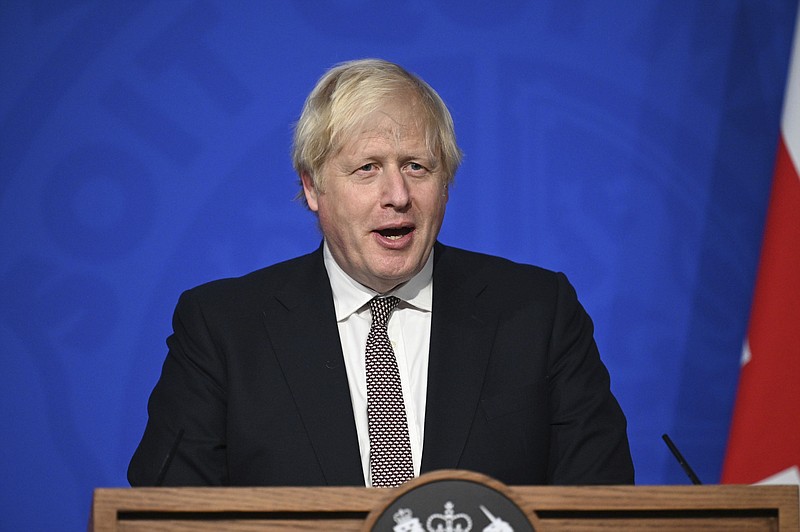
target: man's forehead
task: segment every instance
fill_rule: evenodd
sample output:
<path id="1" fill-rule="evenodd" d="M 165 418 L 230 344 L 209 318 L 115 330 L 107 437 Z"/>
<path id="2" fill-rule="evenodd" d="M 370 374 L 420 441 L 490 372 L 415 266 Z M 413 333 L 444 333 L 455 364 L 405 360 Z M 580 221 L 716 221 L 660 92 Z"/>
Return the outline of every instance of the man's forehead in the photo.
<path id="1" fill-rule="evenodd" d="M 366 123 L 360 130 L 345 138 L 340 153 L 346 156 L 358 157 L 368 155 L 378 155 L 388 151 L 400 153 L 405 155 L 424 156 L 429 151 L 425 141 L 425 130 L 414 124 L 409 125 L 388 121 L 384 121 L 377 124 Z"/>
<path id="2" fill-rule="evenodd" d="M 368 142 L 372 140 L 417 141 L 424 142 L 428 125 L 425 115 L 412 108 L 406 108 L 396 105 L 386 105 L 365 114 L 351 123 L 349 127 L 340 131 L 341 145 L 345 146 L 354 142 Z"/>

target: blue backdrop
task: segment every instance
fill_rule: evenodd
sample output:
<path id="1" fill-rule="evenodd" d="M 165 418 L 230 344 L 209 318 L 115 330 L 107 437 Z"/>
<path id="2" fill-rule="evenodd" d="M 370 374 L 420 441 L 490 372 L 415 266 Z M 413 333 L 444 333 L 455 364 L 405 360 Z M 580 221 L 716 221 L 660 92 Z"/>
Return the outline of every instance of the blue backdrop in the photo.
<path id="1" fill-rule="evenodd" d="M 614 389 L 627 414 L 638 483 L 650 484 L 688 483 L 659 438 L 668 431 L 706 483 L 719 480 L 771 179 L 796 1 L 591 0 L 403 1 L 182 1 L 4 0 L 0 4 L 0 328 L 3 430 L 1 520 L 3 530 L 84 529 L 93 486 L 126 486 L 125 469 L 146 422 L 146 399 L 161 369 L 173 306 L 182 290 L 213 278 L 236 275 L 312 250 L 320 240 L 313 217 L 292 199 L 297 187 L 288 156 L 291 126 L 316 78 L 334 62 L 371 55 L 397 61 L 431 82 L 451 108 L 466 158 L 453 189 L 441 241 L 567 272 L 596 323 L 597 341 L 612 373 Z"/>

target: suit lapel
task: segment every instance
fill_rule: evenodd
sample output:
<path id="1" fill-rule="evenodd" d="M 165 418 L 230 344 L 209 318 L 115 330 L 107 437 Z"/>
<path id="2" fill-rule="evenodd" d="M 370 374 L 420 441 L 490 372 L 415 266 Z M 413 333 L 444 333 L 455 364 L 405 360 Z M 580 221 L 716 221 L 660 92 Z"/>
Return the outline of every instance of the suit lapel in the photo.
<path id="1" fill-rule="evenodd" d="M 267 301 L 265 320 L 272 346 L 283 372 L 327 483 L 331 485 L 363 485 L 364 481 L 355 424 L 341 345 L 336 321 L 332 295 L 320 248 L 317 252 L 302 259 L 297 265 L 294 277 L 275 297 Z"/>
<path id="2" fill-rule="evenodd" d="M 422 472 L 457 467 L 477 408 L 496 326 L 496 317 L 487 318 L 479 315 L 479 298 L 486 285 L 473 276 L 475 272 L 467 272 L 447 247 L 437 244 L 435 249 L 434 282 L 434 293 L 425 427 Z"/>
<path id="3" fill-rule="evenodd" d="M 326 481 L 330 485 L 363 485 L 363 475 L 349 389 L 330 286 L 320 250 L 299 260 L 294 276 L 278 294 L 268 296 L 265 306 L 265 323 L 273 349 L 289 386 Z M 457 467 L 477 409 L 496 326 L 496 316 L 482 316 L 479 296 L 487 284 L 465 269 L 445 246 L 437 244 L 435 250 L 434 293 L 422 472 Z"/>

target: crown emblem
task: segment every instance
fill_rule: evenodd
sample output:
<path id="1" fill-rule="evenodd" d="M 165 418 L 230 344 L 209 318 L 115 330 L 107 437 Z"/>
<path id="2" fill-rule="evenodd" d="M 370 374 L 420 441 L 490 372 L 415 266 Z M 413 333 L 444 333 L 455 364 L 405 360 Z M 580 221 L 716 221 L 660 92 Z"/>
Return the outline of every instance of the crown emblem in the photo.
<path id="1" fill-rule="evenodd" d="M 447 501 L 444 506 L 444 514 L 436 513 L 429 516 L 426 522 L 426 527 L 429 532 L 469 532 L 472 528 L 472 520 L 469 515 L 462 513 L 454 514 L 454 505 L 451 501 Z"/>
<path id="2" fill-rule="evenodd" d="M 447 501 L 444 506 L 444 513 L 436 513 L 429 516 L 426 522 L 427 532 L 470 532 L 474 523 L 467 513 L 454 513 L 454 503 Z M 400 508 L 392 515 L 396 524 L 393 528 L 393 532 L 426 532 L 418 518 L 414 517 L 411 508 Z M 514 532 L 512 527 L 502 519 L 493 515 L 484 505 L 479 505 L 480 509 L 490 522 L 487 526 L 483 528 L 483 532 Z"/>

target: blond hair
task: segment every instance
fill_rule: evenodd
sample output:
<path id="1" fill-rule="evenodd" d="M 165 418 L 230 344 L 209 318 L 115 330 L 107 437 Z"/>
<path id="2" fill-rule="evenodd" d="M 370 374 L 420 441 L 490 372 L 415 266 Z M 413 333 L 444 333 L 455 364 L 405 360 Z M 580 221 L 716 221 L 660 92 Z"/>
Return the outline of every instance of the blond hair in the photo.
<path id="1" fill-rule="evenodd" d="M 340 150 L 348 138 L 356 132 L 366 117 L 390 99 L 409 95 L 419 104 L 422 111 L 421 121 L 425 132 L 425 141 L 431 157 L 438 163 L 445 186 L 451 185 L 463 155 L 456 142 L 453 120 L 448 109 L 438 93 L 422 79 L 393 63 L 378 59 L 363 59 L 338 64 L 326 72 L 319 80 L 306 100 L 300 117 L 295 127 L 292 151 L 293 166 L 299 177 L 306 173 L 312 180 L 315 188 L 324 192 L 324 181 L 321 170 L 325 162 Z M 305 199 L 301 188 L 298 198 Z"/>

